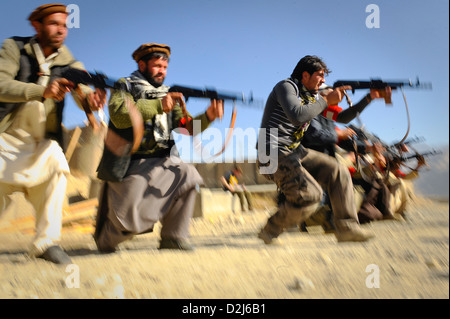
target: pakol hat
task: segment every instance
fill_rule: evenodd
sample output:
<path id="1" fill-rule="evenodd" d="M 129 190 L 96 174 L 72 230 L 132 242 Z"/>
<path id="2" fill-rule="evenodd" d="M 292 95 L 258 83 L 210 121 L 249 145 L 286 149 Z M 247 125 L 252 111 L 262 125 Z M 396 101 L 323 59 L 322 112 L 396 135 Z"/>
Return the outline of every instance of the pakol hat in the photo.
<path id="1" fill-rule="evenodd" d="M 32 22 L 33 21 L 41 20 L 43 18 L 51 14 L 56 13 L 67 13 L 65 4 L 55 3 L 51 3 L 53 4 L 45 4 L 40 6 L 33 11 L 29 17 L 28 20 Z"/>
<path id="2" fill-rule="evenodd" d="M 164 53 L 169 57 L 170 57 L 171 51 L 170 47 L 166 45 L 162 44 L 152 43 L 146 43 L 148 44 L 143 44 L 137 49 L 133 52 L 132 56 L 135 61 L 138 62 L 145 56 L 151 53 L 155 52 L 159 52 Z"/>

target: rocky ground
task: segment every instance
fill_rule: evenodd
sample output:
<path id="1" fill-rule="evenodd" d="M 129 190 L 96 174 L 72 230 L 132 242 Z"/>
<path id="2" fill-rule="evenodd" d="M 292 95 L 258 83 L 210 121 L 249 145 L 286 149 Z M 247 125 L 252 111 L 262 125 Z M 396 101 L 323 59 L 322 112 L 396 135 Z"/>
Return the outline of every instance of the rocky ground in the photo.
<path id="1" fill-rule="evenodd" d="M 290 299 L 330 298 L 384 299 L 391 298 L 449 299 L 449 201 L 434 201 L 419 198 L 410 204 L 406 220 L 378 222 L 363 226 L 376 234 L 376 238 L 366 243 L 337 243 L 333 234 L 324 234 L 318 227 L 311 227 L 309 234 L 295 231 L 286 232 L 280 238 L 284 244 L 277 246 L 266 246 L 255 236 L 273 210 L 266 208 L 258 209 L 255 213 L 227 214 L 194 219 L 191 226 L 192 241 L 196 248 L 194 252 L 158 251 L 158 229 L 153 233 L 139 236 L 123 244 L 117 253 L 106 255 L 98 253 L 90 233 L 64 232 L 61 245 L 70 255 L 74 264 L 67 267 L 54 265 L 42 260 L 30 259 L 27 254 L 27 248 L 33 236 L 19 233 L 0 234 L 0 298 L 20 298 L 24 299 L 45 298 L 137 298 L 160 299 Z"/>

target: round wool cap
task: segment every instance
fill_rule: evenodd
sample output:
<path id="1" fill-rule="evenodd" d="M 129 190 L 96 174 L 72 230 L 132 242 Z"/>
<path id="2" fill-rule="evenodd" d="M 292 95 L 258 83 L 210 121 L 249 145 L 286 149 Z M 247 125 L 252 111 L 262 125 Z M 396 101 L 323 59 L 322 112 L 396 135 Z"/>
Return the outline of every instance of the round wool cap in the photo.
<path id="1" fill-rule="evenodd" d="M 169 46 L 162 44 L 152 43 L 148 43 L 146 44 L 142 44 L 139 48 L 134 51 L 132 55 L 133 59 L 137 62 L 142 58 L 147 55 L 154 52 L 160 52 L 164 53 L 169 57 L 170 57 L 171 51 Z"/>
<path id="2" fill-rule="evenodd" d="M 55 3 L 51 3 L 53 4 L 45 4 L 40 6 L 34 10 L 31 14 L 28 19 L 30 21 L 36 21 L 41 19 L 51 14 L 56 13 L 67 13 L 65 4 Z"/>

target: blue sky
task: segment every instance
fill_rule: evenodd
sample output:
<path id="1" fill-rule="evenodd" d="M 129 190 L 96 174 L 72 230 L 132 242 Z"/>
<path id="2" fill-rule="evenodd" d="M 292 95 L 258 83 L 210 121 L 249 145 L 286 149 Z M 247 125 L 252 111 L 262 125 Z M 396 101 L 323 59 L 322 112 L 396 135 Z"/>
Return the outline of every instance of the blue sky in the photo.
<path id="1" fill-rule="evenodd" d="M 154 42 L 171 45 L 172 53 L 166 84 L 181 84 L 199 87 L 210 86 L 226 90 L 253 94 L 263 104 L 275 84 L 290 75 L 298 60 L 305 55 L 310 54 L 321 56 L 333 72 L 327 78 L 328 85 L 339 79 L 361 79 L 379 78 L 388 80 L 419 79 L 432 82 L 433 90 L 405 90 L 411 119 L 410 136 L 424 137 L 428 145 L 449 144 L 449 5 L 447 0 L 390 0 L 307 1 L 289 0 L 232 0 L 148 1 L 138 0 L 116 1 L 97 1 L 71 0 L 62 3 L 78 5 L 80 12 L 80 28 L 71 28 L 66 43 L 76 58 L 83 62 L 88 70 L 98 70 L 115 77 L 127 76 L 137 68 L 130 55 L 141 43 Z M 401 92 L 394 92 L 392 107 L 386 107 L 382 101 L 373 102 L 362 114 L 361 119 L 367 128 L 387 142 L 399 141 L 405 134 L 407 127 L 407 115 Z M 0 35 L 1 40 L 16 35 L 33 35 L 34 31 L 26 19 L 33 9 L 46 2 L 30 0 L 2 1 L 0 15 L 1 22 Z M 260 126 L 263 108 L 244 108 L 239 105 L 236 127 L 255 130 Z M 84 114 L 69 101 L 64 121 L 68 128 L 83 124 Z M 372 13 L 365 10 L 370 3 L 379 7 L 379 28 L 367 28 L 365 19 Z M 251 156 L 254 146 L 237 142 L 233 156 Z M 193 114 L 203 112 L 208 101 L 188 101 L 188 110 Z M 232 106 L 228 105 L 224 120 L 211 126 L 225 135 Z M 356 102 L 367 92 L 361 91 L 350 96 Z"/>

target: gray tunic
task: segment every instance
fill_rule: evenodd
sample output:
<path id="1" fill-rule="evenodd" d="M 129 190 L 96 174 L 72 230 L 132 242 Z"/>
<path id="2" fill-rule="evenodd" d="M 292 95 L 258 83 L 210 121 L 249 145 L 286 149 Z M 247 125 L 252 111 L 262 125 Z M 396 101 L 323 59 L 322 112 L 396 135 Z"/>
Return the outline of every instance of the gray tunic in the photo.
<path id="1" fill-rule="evenodd" d="M 316 95 L 316 103 L 304 103 L 299 95 L 299 88 L 292 80 L 288 79 L 278 82 L 270 94 L 267 101 L 261 124 L 261 128 L 265 130 L 265 141 L 258 140 L 258 147 L 265 147 L 267 154 L 269 149 L 278 149 L 278 152 L 286 155 L 290 153 L 289 147 L 294 141 L 294 135 L 302 126 L 306 124 L 316 116 L 324 111 L 327 107 L 327 103 L 320 95 Z M 277 129 L 278 136 L 274 136 L 270 129 Z"/>

